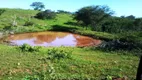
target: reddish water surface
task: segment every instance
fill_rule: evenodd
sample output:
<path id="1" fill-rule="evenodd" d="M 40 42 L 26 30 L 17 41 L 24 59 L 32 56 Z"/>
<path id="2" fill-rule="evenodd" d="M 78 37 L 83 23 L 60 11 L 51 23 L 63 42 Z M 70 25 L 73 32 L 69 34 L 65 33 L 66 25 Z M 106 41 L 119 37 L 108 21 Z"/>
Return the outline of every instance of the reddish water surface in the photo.
<path id="1" fill-rule="evenodd" d="M 25 44 L 25 43 L 30 45 L 33 46 L 81 46 L 79 47 L 86 46 L 96 46 L 100 44 L 101 42 L 102 41 L 98 40 L 85 36 L 83 36 L 75 34 L 68 33 L 62 32 L 51 32 L 47 31 L 49 32 L 43 32 L 29 33 L 19 34 L 11 35 L 6 39 L 11 43 L 9 44 L 16 45 L 21 45 Z"/>

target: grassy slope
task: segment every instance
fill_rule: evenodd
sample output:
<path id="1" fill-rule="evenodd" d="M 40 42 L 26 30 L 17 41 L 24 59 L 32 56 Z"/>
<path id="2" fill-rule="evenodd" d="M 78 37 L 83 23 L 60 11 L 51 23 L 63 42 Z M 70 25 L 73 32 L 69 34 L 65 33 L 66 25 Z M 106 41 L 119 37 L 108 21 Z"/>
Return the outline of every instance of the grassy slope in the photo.
<path id="1" fill-rule="evenodd" d="M 54 63 L 55 71 L 66 77 L 68 76 L 69 78 L 77 76 L 77 77 L 81 76 L 86 77 L 94 77 L 100 79 L 101 79 L 109 75 L 112 76 L 128 76 L 130 79 L 135 78 L 138 62 L 139 58 L 135 56 L 127 55 L 119 55 L 117 54 L 122 54 L 125 52 L 109 52 L 109 53 L 97 50 L 84 49 L 80 48 L 71 48 L 69 49 L 73 49 L 73 52 L 74 60 L 64 60 L 57 63 Z M 71 25 L 69 24 L 64 24 L 68 22 L 74 22 L 72 19 L 71 15 L 65 14 L 58 14 L 55 20 L 40 20 L 33 18 L 29 17 L 33 16 L 38 12 L 36 11 L 30 10 L 10 9 L 6 9 L 6 11 L 0 17 L 0 30 L 4 30 L 2 28 L 9 27 L 13 20 L 14 15 L 18 16 L 16 20 L 18 24 L 18 27 L 13 27 L 13 29 L 11 29 L 17 33 L 29 32 L 40 31 L 52 30 L 55 31 L 65 31 L 77 33 L 93 37 L 97 37 L 102 39 L 111 40 L 117 37 L 116 35 L 107 33 L 99 32 L 95 32 L 90 30 L 86 30 L 78 26 Z M 46 57 L 46 48 L 43 48 L 41 52 L 35 53 L 25 53 L 18 50 L 15 47 L 3 45 L 0 45 L 0 76 L 3 80 L 4 77 L 4 80 L 9 78 L 14 77 L 14 80 L 25 77 L 26 75 L 30 75 L 36 71 L 36 70 L 41 69 L 45 66 L 49 64 L 47 63 L 43 63 L 45 62 L 38 60 L 44 57 Z M 35 23 L 34 26 L 23 26 L 25 23 L 29 18 L 33 22 Z M 69 48 L 64 48 L 64 49 L 68 49 Z"/>
<path id="2" fill-rule="evenodd" d="M 17 21 L 18 25 L 19 25 L 23 24 L 25 20 L 26 20 L 32 16 L 33 16 L 38 12 L 36 11 L 27 10 L 17 9 L 3 9 L 6 11 L 0 16 L 1 24 L 0 22 L 1 28 L 7 26 L 9 26 L 12 22 L 13 21 L 15 16 L 17 17 Z"/>
<path id="3" fill-rule="evenodd" d="M 73 60 L 62 60 L 58 62 L 54 62 L 53 65 L 54 69 L 55 67 L 55 72 L 64 76 L 60 76 L 60 78 L 75 78 L 73 77 L 79 78 L 79 76 L 83 77 L 84 78 L 89 78 L 102 79 L 109 75 L 114 77 L 121 76 L 119 77 L 126 76 L 130 78 L 128 79 L 134 79 L 136 74 L 138 62 L 138 57 L 129 55 L 119 55 L 123 53 L 124 52 L 119 53 L 115 52 L 111 52 L 109 53 L 97 50 L 92 50 L 88 48 L 77 48 L 63 47 L 65 48 L 60 47 L 59 49 L 67 50 L 71 50 L 73 51 L 72 56 L 73 54 Z M 42 67 L 43 68 L 47 68 L 44 66 L 50 65 L 46 62 L 38 59 L 46 58 L 47 56 L 47 50 L 51 48 L 43 48 L 38 52 L 33 53 L 27 52 L 22 52 L 18 49 L 12 46 L 0 45 L 0 65 L 1 63 L 0 70 L 0 77 L 5 80 L 9 78 L 12 78 L 12 80 L 18 80 L 25 77 L 26 75 L 30 75 L 35 73 L 35 71 L 37 71 L 41 72 Z"/>

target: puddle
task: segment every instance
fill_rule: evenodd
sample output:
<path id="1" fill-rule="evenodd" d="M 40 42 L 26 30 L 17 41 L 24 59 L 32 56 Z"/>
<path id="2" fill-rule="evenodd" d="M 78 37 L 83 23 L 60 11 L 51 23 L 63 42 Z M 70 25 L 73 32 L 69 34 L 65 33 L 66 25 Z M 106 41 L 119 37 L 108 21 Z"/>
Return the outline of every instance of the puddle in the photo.
<path id="1" fill-rule="evenodd" d="M 86 36 L 82 36 L 80 35 L 74 34 L 63 32 L 52 32 L 49 31 L 45 32 L 38 32 L 32 33 L 16 34 L 8 36 L 8 38 L 6 39 L 9 43 L 10 42 L 11 45 L 21 45 L 25 44 L 25 43 L 30 45 L 33 46 L 46 46 L 44 47 L 51 46 L 73 46 L 71 47 L 80 46 L 80 47 L 87 46 L 96 46 L 100 44 L 101 42 L 101 40 L 97 40 Z"/>

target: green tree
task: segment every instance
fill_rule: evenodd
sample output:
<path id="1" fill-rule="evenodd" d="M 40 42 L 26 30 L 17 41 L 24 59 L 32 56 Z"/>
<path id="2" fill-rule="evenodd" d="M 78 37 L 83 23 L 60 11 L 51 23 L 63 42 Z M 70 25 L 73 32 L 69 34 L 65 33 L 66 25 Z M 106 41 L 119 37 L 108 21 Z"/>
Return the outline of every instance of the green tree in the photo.
<path id="1" fill-rule="evenodd" d="M 33 2 L 30 6 L 34 8 L 34 10 L 39 10 L 40 11 L 45 8 L 45 5 L 41 2 Z"/>
<path id="2" fill-rule="evenodd" d="M 84 7 L 79 10 L 75 13 L 75 15 L 74 20 L 75 18 L 78 22 L 82 21 L 80 22 L 84 22 L 83 23 L 86 27 L 87 29 L 87 26 L 91 25 L 91 27 L 94 27 L 105 18 L 106 18 L 112 15 L 113 13 L 114 12 L 110 10 L 108 6 L 102 6 L 96 5 L 98 6 L 90 6 Z"/>

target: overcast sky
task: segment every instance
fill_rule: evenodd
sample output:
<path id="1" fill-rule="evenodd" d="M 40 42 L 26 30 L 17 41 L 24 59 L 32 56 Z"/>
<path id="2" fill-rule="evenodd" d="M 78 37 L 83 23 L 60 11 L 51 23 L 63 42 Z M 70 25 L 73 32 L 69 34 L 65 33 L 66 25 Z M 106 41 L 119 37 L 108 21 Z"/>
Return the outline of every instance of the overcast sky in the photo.
<path id="1" fill-rule="evenodd" d="M 43 2 L 45 5 L 46 9 L 57 10 L 64 10 L 72 12 L 74 12 L 81 8 L 85 6 L 94 5 L 105 5 L 109 6 L 111 10 L 115 11 L 115 15 L 118 16 L 120 16 L 125 15 L 123 16 L 133 15 L 137 17 L 142 17 L 142 0 L 0 0 L 0 8 L 18 8 L 29 9 L 33 9 L 30 6 L 31 3 L 34 2 Z"/>

